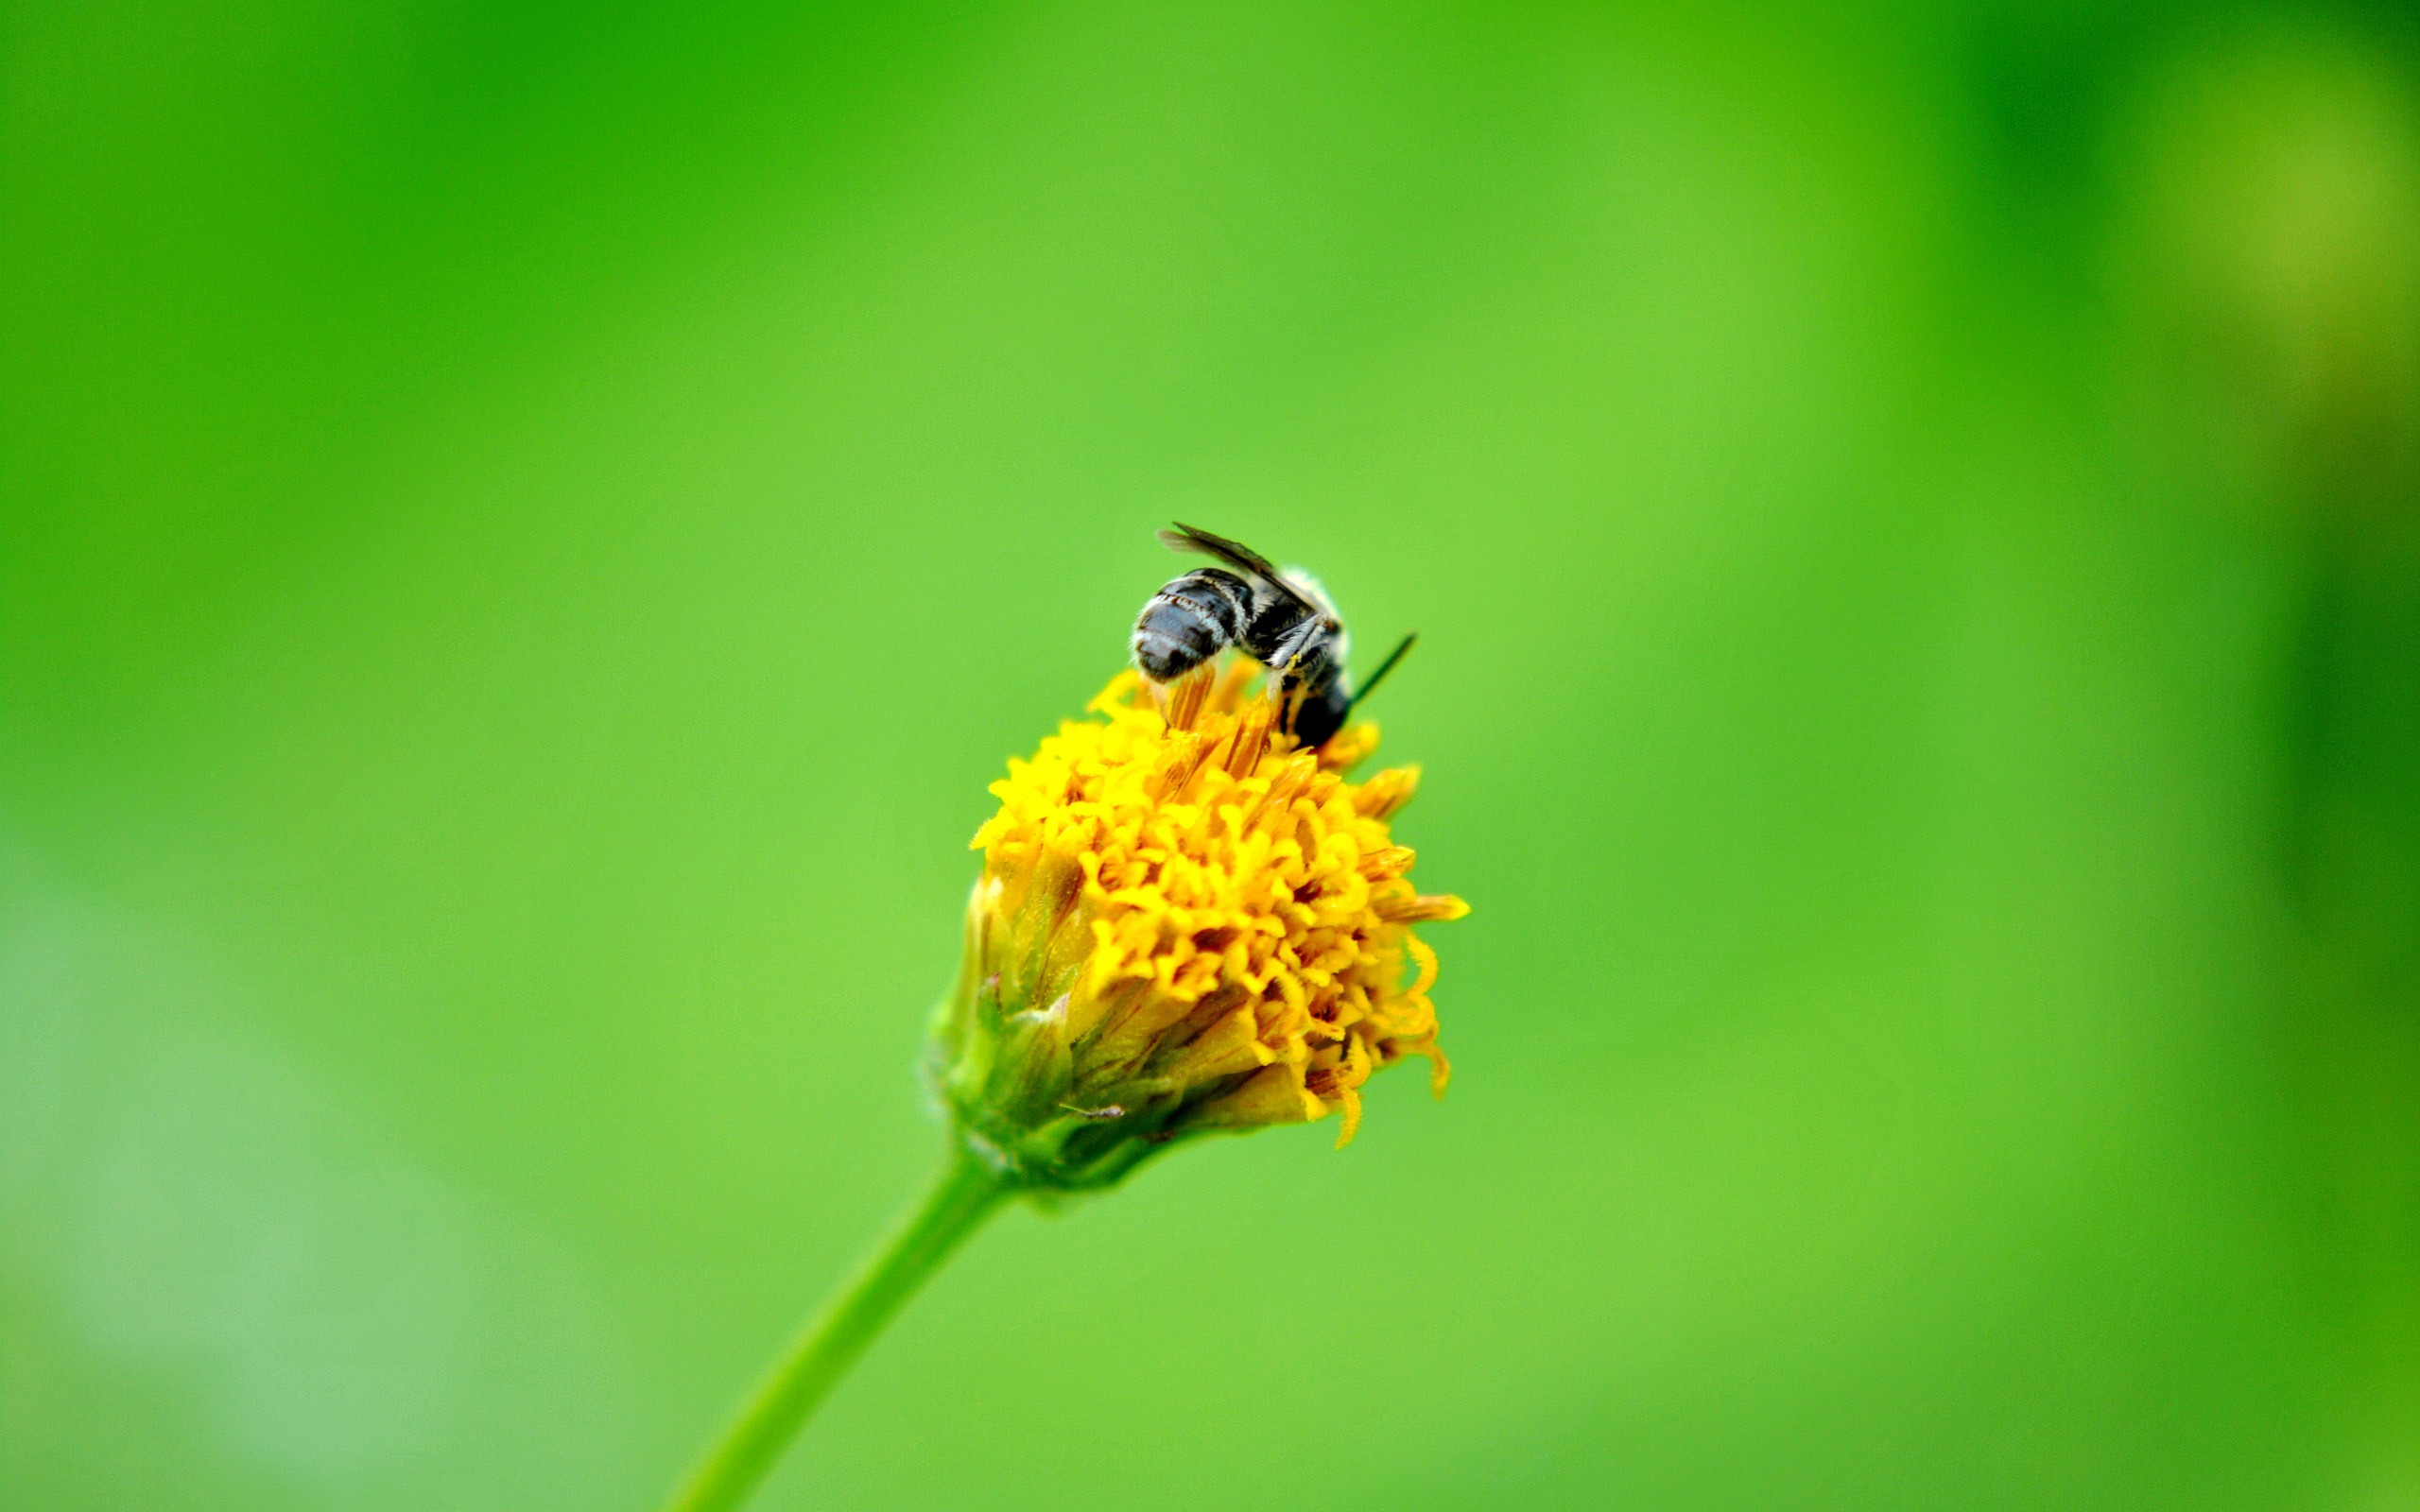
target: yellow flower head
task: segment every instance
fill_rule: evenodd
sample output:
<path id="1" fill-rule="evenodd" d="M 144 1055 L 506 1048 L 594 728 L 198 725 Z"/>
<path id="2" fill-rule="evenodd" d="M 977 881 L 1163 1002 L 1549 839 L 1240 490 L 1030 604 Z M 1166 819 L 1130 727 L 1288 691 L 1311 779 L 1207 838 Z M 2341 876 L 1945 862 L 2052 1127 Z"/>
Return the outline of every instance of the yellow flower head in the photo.
<path id="1" fill-rule="evenodd" d="M 1375 730 L 1354 725 L 1313 752 L 1272 731 L 1273 705 L 1247 693 L 1254 665 L 1205 666 L 1164 691 L 1122 672 L 1089 707 L 1101 719 L 1067 722 L 992 788 L 1002 806 L 972 842 L 986 857 L 970 906 L 964 970 L 934 1030 L 934 1080 L 969 1143 L 1023 1184 L 1062 1190 L 1106 1185 L 1175 1138 L 1342 1115 L 1341 1145 L 1358 1126 L 1360 1087 L 1375 1070 L 1409 1056 L 1427 1057 L 1440 1093 L 1448 1075 L 1428 995 L 1437 961 L 1410 926 L 1467 914 L 1460 898 L 1420 895 L 1407 879 L 1414 852 L 1392 842 L 1388 819 L 1414 792 L 1416 768 L 1385 769 L 1356 784 L 1343 775 L 1376 747 Z"/>

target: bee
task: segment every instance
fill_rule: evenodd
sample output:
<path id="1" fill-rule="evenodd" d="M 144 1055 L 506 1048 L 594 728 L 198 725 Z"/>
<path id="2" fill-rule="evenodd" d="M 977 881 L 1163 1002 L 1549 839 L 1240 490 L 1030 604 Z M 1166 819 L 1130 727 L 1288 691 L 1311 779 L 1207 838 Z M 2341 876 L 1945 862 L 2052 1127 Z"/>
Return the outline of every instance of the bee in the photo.
<path id="1" fill-rule="evenodd" d="M 1314 578 L 1297 570 L 1282 570 L 1241 543 L 1181 523 L 1157 534 L 1169 549 L 1210 556 L 1224 565 L 1198 568 L 1168 582 L 1145 603 L 1132 636 L 1134 665 L 1154 683 L 1171 683 L 1233 645 L 1269 669 L 1268 694 L 1279 706 L 1278 728 L 1295 736 L 1305 749 L 1322 746 L 1341 728 L 1354 706 L 1370 694 L 1410 648 L 1416 636 L 1406 635 L 1357 696 L 1344 671 L 1350 638 L 1340 616 Z"/>

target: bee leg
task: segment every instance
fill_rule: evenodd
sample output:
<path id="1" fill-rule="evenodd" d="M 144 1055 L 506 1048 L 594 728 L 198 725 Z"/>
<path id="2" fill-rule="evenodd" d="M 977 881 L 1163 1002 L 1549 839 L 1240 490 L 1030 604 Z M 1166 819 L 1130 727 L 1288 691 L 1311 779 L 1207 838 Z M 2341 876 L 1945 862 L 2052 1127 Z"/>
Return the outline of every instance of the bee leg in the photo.
<path id="1" fill-rule="evenodd" d="M 1270 693 L 1280 703 L 1280 729 L 1296 736 L 1305 748 L 1322 745 L 1336 732 L 1349 705 L 1338 659 L 1341 644 L 1341 628 L 1332 618 L 1310 619 L 1288 630 L 1271 649 Z"/>

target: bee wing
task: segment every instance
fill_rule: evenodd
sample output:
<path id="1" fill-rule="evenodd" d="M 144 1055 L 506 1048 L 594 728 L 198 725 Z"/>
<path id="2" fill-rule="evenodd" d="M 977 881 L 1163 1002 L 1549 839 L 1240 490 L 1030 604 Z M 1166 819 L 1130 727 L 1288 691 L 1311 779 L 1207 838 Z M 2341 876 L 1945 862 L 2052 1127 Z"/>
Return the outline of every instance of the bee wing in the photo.
<path id="1" fill-rule="evenodd" d="M 1172 551 L 1207 554 L 1269 584 L 1309 610 L 1317 607 L 1282 576 L 1278 569 L 1264 557 L 1236 541 L 1178 522 L 1172 528 L 1157 531 L 1158 539 Z"/>

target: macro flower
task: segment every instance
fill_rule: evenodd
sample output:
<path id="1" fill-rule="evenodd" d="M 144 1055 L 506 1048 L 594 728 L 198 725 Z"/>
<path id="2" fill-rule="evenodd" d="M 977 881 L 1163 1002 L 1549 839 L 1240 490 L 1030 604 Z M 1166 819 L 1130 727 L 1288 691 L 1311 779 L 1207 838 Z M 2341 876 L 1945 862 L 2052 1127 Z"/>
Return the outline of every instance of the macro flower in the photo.
<path id="1" fill-rule="evenodd" d="M 1357 723 L 1313 750 L 1274 730 L 1275 704 L 1248 691 L 1256 664 L 1235 658 L 1161 688 L 1124 671 L 1088 707 L 1098 718 L 1069 721 L 992 787 L 1002 805 L 972 840 L 985 861 L 969 905 L 963 968 L 934 1025 L 931 1075 L 964 1143 L 1017 1187 L 1069 1191 L 1108 1186 L 1150 1155 L 1186 1136 L 1340 1116 L 1340 1146 L 1356 1134 L 1367 1078 L 1405 1057 L 1426 1057 L 1438 1093 L 1449 1076 L 1429 996 L 1438 962 L 1412 926 L 1466 915 L 1461 899 L 1419 893 L 1408 878 L 1415 853 L 1392 841 L 1389 821 L 1416 790 L 1417 767 L 1385 768 L 1356 783 L 1346 774 L 1375 750 L 1375 728 Z"/>
<path id="2" fill-rule="evenodd" d="M 1012 1200 L 1107 1188 L 1152 1155 L 1188 1137 L 1340 1116 L 1340 1146 L 1354 1138 L 1368 1077 L 1402 1058 L 1426 1057 L 1438 1094 L 1449 1077 L 1429 997 L 1438 961 L 1413 927 L 1467 914 L 1461 898 L 1419 893 L 1409 879 L 1414 852 L 1393 842 L 1389 822 L 1416 791 L 1417 767 L 1349 777 L 1379 743 L 1374 726 L 1349 721 L 1357 698 L 1334 664 L 1344 645 L 1341 625 L 1314 584 L 1220 537 L 1180 525 L 1170 544 L 1209 553 L 1253 575 L 1181 578 L 1151 600 L 1134 637 L 1138 663 L 1189 644 L 1184 670 L 1159 657 L 1166 682 L 1123 671 L 1088 706 L 991 787 L 1001 805 L 971 841 L 984 861 L 969 904 L 960 974 L 931 1026 L 927 1074 L 952 1123 L 947 1151 L 925 1195 L 782 1354 L 666 1504 L 666 1512 L 733 1512 L 748 1500 L 789 1441 L 906 1300 L 991 1215 Z M 1411 644 L 1408 636 L 1363 685 L 1364 697 Z"/>

